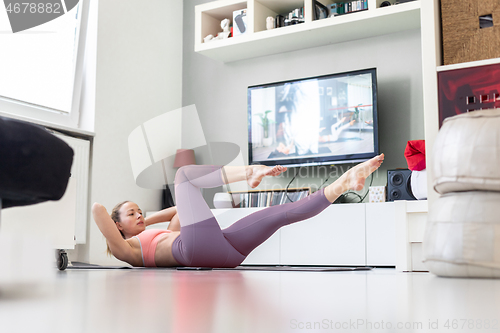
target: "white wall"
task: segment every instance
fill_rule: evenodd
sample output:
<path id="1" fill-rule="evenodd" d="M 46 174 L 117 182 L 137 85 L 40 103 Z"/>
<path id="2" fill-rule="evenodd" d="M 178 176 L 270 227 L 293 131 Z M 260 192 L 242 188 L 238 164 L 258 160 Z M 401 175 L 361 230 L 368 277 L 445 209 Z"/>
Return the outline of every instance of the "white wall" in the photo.
<path id="1" fill-rule="evenodd" d="M 85 48 L 85 55 L 81 98 L 80 103 L 79 128 L 82 130 L 94 133 L 95 117 L 95 106 L 96 84 L 96 67 L 97 41 L 98 17 L 99 0 L 89 2 L 89 20 L 87 28 L 87 34 Z"/>
<path id="2" fill-rule="evenodd" d="M 181 107 L 182 90 L 182 41 L 183 3 L 178 0 L 121 1 L 115 0 L 99 1 L 96 86 L 95 127 L 95 136 L 93 148 L 91 203 L 98 202 L 102 204 L 110 211 L 115 204 L 124 200 L 136 201 L 145 212 L 160 209 L 161 191 L 142 189 L 136 186 L 132 174 L 128 150 L 128 136 L 132 130 L 147 120 L 171 110 Z M 95 264 L 122 264 L 118 260 L 107 257 L 105 253 L 106 245 L 103 236 L 91 219 L 88 249 L 89 261 Z"/>

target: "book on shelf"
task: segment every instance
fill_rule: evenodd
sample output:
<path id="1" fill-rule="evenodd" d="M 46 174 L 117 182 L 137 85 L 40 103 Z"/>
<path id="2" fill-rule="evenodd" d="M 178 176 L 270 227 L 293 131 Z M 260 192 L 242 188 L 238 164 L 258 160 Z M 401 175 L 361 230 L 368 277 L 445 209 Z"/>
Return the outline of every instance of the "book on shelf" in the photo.
<path id="1" fill-rule="evenodd" d="M 341 15 L 368 9 L 368 0 L 353 0 L 355 1 L 351 1 L 337 2 L 330 5 L 330 17 L 338 15 Z"/>
<path id="2" fill-rule="evenodd" d="M 306 197 L 310 194 L 311 190 L 310 188 L 295 188 L 286 190 L 285 189 L 273 190 L 267 190 L 243 192 L 229 192 L 233 199 L 233 208 L 265 207 L 274 206 L 297 201 Z"/>

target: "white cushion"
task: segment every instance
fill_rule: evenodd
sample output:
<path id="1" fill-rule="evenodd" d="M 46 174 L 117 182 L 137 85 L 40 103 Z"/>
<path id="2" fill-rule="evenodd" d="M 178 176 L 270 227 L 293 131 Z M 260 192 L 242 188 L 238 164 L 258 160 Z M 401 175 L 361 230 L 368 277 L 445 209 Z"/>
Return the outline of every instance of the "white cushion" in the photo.
<path id="1" fill-rule="evenodd" d="M 481 277 L 500 277 L 500 193 L 496 192 L 476 191 L 446 194 L 437 199 L 429 209 L 428 220 L 423 242 L 423 253 L 425 265 L 432 273 L 442 276 Z"/>
<path id="2" fill-rule="evenodd" d="M 477 111 L 447 118 L 437 136 L 434 146 L 434 161 L 433 165 L 434 177 L 434 189 L 441 194 L 453 192 L 477 190 L 500 191 L 500 109 Z"/>

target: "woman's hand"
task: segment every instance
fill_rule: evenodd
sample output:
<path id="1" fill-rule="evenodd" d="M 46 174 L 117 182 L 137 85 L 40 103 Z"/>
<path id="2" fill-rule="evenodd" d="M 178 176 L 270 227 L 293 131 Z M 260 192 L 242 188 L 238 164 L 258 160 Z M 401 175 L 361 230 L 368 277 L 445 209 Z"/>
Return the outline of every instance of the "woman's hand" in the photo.
<path id="1" fill-rule="evenodd" d="M 93 204 L 92 208 L 92 212 L 93 214 L 101 212 L 106 212 L 107 214 L 107 212 L 106 208 L 102 205 L 96 202 L 96 203 Z"/>
<path id="2" fill-rule="evenodd" d="M 95 222 L 103 235 L 106 239 L 110 249 L 113 255 L 120 260 L 125 261 L 131 263 L 131 260 L 134 260 L 134 254 L 130 245 L 126 240 L 125 241 L 117 228 L 115 222 L 111 218 L 106 209 L 102 204 L 94 203 L 92 207 L 92 212 Z"/>
<path id="3" fill-rule="evenodd" d="M 177 214 L 177 209 L 174 205 L 174 207 L 167 208 L 153 214 L 145 219 L 145 225 L 147 226 L 158 223 L 165 222 L 172 222 L 174 218 Z M 170 228 L 170 225 L 169 228 L 171 230 L 175 230 Z M 179 229 L 180 231 L 180 227 L 179 225 Z"/>

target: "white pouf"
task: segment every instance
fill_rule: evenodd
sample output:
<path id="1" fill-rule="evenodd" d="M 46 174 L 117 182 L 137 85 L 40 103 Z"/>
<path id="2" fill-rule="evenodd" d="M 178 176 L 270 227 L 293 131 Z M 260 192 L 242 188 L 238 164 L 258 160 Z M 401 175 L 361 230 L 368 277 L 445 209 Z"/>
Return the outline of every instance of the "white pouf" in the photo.
<path id="1" fill-rule="evenodd" d="M 444 122 L 439 132 L 434 145 L 434 163 L 433 167 L 434 177 L 434 189 L 441 194 L 453 192 L 477 190 L 500 191 L 500 109 L 476 111 L 448 118 Z"/>
<path id="2" fill-rule="evenodd" d="M 429 208 L 428 221 L 423 243 L 423 254 L 426 267 L 433 273 L 440 276 L 500 278 L 500 193 L 496 192 L 476 191 L 453 193 L 442 196 Z"/>

